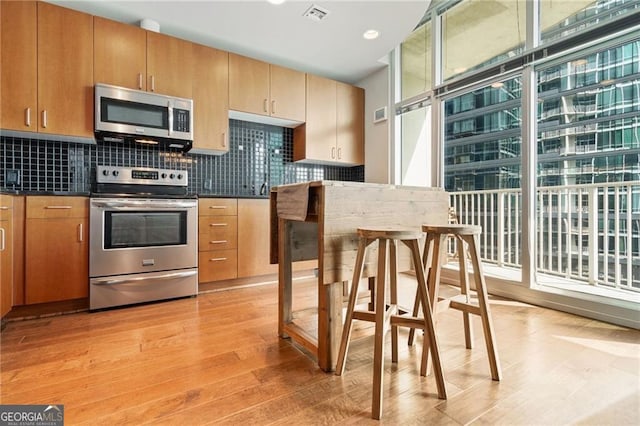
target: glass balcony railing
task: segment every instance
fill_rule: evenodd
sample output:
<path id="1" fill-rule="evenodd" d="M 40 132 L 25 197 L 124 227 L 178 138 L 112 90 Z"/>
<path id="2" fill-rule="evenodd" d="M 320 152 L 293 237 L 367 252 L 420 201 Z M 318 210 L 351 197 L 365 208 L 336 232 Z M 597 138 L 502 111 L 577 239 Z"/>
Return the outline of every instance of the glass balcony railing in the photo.
<path id="1" fill-rule="evenodd" d="M 559 276 L 584 285 L 640 292 L 640 181 L 544 187 L 537 188 L 536 203 L 536 266 L 539 273 Z M 480 225 L 484 229 L 479 242 L 482 261 L 500 266 L 521 267 L 521 240 L 522 202 L 521 191 L 517 189 L 456 192 L 450 193 L 450 203 L 461 223 Z"/>

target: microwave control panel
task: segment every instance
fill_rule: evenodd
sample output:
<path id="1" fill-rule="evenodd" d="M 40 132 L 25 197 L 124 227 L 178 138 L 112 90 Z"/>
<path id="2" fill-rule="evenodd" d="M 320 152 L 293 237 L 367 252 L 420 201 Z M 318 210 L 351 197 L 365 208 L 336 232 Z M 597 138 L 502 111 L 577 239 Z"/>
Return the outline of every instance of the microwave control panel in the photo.
<path id="1" fill-rule="evenodd" d="M 177 108 L 173 110 L 173 131 L 182 132 L 190 132 L 190 112 L 187 110 Z"/>

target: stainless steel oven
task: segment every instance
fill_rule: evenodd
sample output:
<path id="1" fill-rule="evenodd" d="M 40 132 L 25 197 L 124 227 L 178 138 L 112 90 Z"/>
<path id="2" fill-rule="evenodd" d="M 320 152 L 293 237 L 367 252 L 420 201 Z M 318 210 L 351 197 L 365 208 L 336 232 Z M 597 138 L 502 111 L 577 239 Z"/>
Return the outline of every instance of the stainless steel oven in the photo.
<path id="1" fill-rule="evenodd" d="M 179 297 L 197 295 L 197 216 L 198 212 L 197 199 L 186 197 L 187 176 L 185 171 L 132 168 L 98 167 L 96 175 L 96 190 L 90 201 L 90 310 Z M 184 195 L 176 195 L 176 189 L 184 191 Z"/>

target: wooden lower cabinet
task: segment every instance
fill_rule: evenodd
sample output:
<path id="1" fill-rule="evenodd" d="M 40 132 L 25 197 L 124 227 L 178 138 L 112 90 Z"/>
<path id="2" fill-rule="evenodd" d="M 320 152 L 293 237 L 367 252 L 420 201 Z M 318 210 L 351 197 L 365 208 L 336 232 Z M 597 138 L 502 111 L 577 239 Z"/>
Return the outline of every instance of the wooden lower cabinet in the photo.
<path id="1" fill-rule="evenodd" d="M 278 272 L 278 266 L 270 264 L 269 256 L 270 242 L 270 235 L 269 231 L 270 221 L 270 205 L 269 200 L 261 199 L 238 199 L 238 277 L 248 277 L 269 274 Z"/>
<path id="2" fill-rule="evenodd" d="M 199 199 L 199 260 L 198 264 L 199 270 L 199 282 L 202 283 L 237 278 L 237 226 L 237 199 L 216 199 Z"/>
<path id="3" fill-rule="evenodd" d="M 33 196 L 26 199 L 25 248 L 25 304 L 31 304 L 75 299 L 88 297 L 88 199 L 83 197 L 63 197 Z"/>
<path id="4" fill-rule="evenodd" d="M 13 279 L 14 275 L 13 260 L 14 247 L 13 240 L 13 197 L 6 195 L 0 195 L 0 317 L 4 317 L 11 309 L 13 305 Z"/>

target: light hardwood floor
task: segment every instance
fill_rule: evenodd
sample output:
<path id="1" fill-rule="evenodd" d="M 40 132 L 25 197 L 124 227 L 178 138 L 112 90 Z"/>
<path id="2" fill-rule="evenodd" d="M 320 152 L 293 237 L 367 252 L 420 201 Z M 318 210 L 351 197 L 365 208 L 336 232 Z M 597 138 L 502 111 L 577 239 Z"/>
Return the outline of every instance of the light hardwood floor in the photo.
<path id="1" fill-rule="evenodd" d="M 84 313 L 8 323 L 1 336 L 1 404 L 64 404 L 66 424 L 138 425 L 142 423 L 188 425 L 211 424 L 379 424 L 370 418 L 373 340 L 371 326 L 359 326 L 355 332 L 343 377 L 322 372 L 310 358 L 286 340 L 277 337 L 277 285 L 268 285 L 207 293 L 191 298 L 95 313 Z M 401 343 L 398 364 L 391 364 L 388 343 L 385 364 L 383 425 L 461 424 L 548 425 L 565 424 L 640 425 L 640 332 L 525 304 L 493 298 L 491 303 L 504 379 L 500 382 L 491 381 L 479 320 L 474 321 L 475 349 L 465 350 L 461 314 L 450 310 L 439 315 L 438 329 L 449 399 L 437 400 L 434 378 L 418 376 L 422 338 L 412 349 Z M 295 283 L 297 304 L 312 303 L 316 291 L 312 283 Z M 407 332 L 403 329 L 400 342 L 406 342 Z"/>

